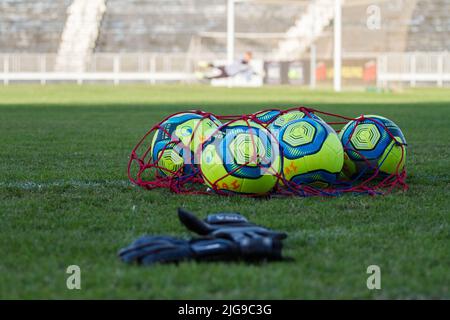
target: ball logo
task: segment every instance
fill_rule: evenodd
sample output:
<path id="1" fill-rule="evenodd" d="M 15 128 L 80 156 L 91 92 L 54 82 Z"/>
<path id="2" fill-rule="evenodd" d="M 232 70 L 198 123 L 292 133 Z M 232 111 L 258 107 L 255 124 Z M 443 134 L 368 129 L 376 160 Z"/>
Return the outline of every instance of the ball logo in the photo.
<path id="1" fill-rule="evenodd" d="M 295 147 L 311 143 L 314 138 L 315 133 L 315 129 L 312 125 L 307 122 L 296 122 L 287 126 L 282 137 L 284 141 L 294 147 Z"/>
<path id="2" fill-rule="evenodd" d="M 231 153 L 233 156 L 237 164 L 258 165 L 265 156 L 266 151 L 262 143 L 262 142 L 258 136 L 252 136 L 249 134 L 238 134 L 229 145 Z"/>
<path id="3" fill-rule="evenodd" d="M 364 150 L 372 150 L 377 144 L 381 137 L 380 133 L 376 125 L 372 124 L 360 124 L 354 129 L 353 135 L 351 139 L 351 143 L 357 148 Z"/>
<path id="4" fill-rule="evenodd" d="M 239 182 L 237 180 L 233 180 L 231 184 L 232 189 L 234 190 L 238 190 L 240 186 Z"/>
<path id="5" fill-rule="evenodd" d="M 289 165 L 284 168 L 284 171 L 285 175 L 291 175 L 289 174 L 293 173 L 297 172 L 298 168 L 294 163 L 295 162 L 291 162 Z"/>

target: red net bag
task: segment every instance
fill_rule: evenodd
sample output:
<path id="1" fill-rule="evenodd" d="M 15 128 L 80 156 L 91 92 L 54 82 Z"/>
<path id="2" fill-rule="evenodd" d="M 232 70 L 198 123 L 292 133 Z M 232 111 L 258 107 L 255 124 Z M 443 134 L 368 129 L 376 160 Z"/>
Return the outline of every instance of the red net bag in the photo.
<path id="1" fill-rule="evenodd" d="M 177 113 L 169 116 L 154 126 L 146 133 L 132 150 L 128 166 L 128 176 L 132 183 L 147 189 L 166 188 L 176 193 L 184 193 L 258 196 L 265 195 L 276 196 L 334 196 L 346 193 L 354 193 L 375 195 L 390 192 L 395 188 L 407 190 L 405 165 L 406 155 L 406 141 L 399 127 L 389 119 L 380 116 L 368 115 L 352 118 L 305 107 L 296 107 L 285 110 L 269 109 L 252 114 L 220 116 L 197 110 Z"/>

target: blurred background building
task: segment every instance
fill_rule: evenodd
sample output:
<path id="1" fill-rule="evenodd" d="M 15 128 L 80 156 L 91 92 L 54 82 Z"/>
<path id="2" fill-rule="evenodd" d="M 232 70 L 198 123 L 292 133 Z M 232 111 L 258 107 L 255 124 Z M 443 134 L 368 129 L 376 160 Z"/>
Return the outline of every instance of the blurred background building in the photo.
<path id="1" fill-rule="evenodd" d="M 450 0 L 183 0 L 0 0 L 0 80 L 5 84 L 18 81 L 38 81 L 44 83 L 55 81 L 74 81 L 79 82 L 104 81 L 117 83 L 133 81 L 155 82 L 198 82 L 195 73 L 200 61 L 229 61 L 238 58 L 246 51 L 252 51 L 255 59 L 261 61 L 264 69 L 262 75 L 265 84 L 286 84 L 315 87 L 336 85 L 335 76 L 339 76 L 344 87 L 432 86 L 449 86 L 450 79 Z"/>

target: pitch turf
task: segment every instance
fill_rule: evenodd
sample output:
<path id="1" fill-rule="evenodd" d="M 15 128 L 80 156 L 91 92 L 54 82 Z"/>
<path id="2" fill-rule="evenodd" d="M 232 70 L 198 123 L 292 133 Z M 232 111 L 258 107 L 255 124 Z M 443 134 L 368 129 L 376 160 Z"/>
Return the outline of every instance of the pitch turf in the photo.
<path id="1" fill-rule="evenodd" d="M 416 90 L 399 93 L 368 93 L 356 92 L 337 94 L 323 91 L 310 92 L 294 88 L 232 89 L 214 89 L 207 87 L 167 86 L 32 85 L 0 86 L 0 298 L 401 298 L 450 298 L 450 227 L 449 207 L 450 165 L 449 158 L 450 90 Z M 337 198 L 298 198 L 263 200 L 206 196 L 174 195 L 166 191 L 145 191 L 130 185 L 126 177 L 126 165 L 131 148 L 151 125 L 171 112 L 195 108 L 223 114 L 247 113 L 268 107 L 293 106 L 303 104 L 350 116 L 366 113 L 383 115 L 394 120 L 403 130 L 409 144 L 407 164 L 411 190 L 378 197 L 348 195 Z M 176 220 L 176 209 L 180 205 L 202 215 L 219 210 L 240 211 L 256 222 L 289 233 L 285 253 L 296 261 L 255 265 L 240 263 L 186 263 L 145 268 L 124 265 L 116 257 L 117 250 L 142 234 L 189 235 Z M 72 264 L 80 265 L 82 274 L 82 289 L 70 291 L 66 287 L 66 267 Z M 381 290 L 369 291 L 366 286 L 366 267 L 373 264 L 381 266 Z"/>

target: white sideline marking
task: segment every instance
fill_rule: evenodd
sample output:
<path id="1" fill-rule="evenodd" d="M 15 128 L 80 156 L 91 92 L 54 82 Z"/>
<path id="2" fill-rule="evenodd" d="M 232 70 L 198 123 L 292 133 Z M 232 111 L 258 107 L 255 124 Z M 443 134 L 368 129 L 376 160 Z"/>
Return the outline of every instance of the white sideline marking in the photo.
<path id="1" fill-rule="evenodd" d="M 94 188 L 111 186 L 112 187 L 121 187 L 132 186 L 131 182 L 127 180 L 118 180 L 92 181 L 70 180 L 59 180 L 57 181 L 40 182 L 30 181 L 6 182 L 0 182 L 0 187 L 4 187 L 15 188 L 23 190 L 31 190 L 36 189 L 38 190 L 55 187 L 64 187 L 87 188 Z"/>

